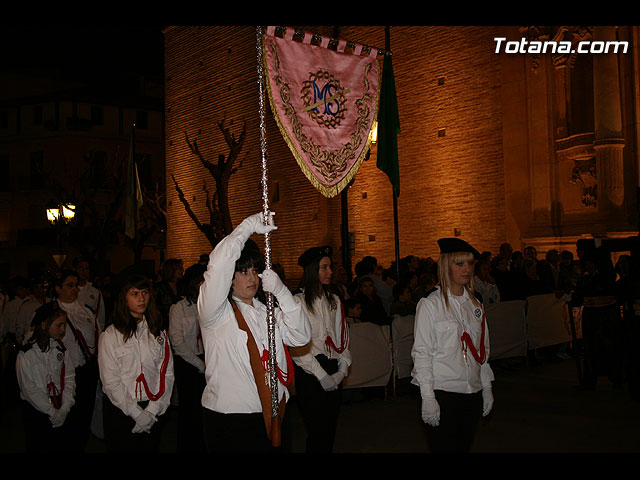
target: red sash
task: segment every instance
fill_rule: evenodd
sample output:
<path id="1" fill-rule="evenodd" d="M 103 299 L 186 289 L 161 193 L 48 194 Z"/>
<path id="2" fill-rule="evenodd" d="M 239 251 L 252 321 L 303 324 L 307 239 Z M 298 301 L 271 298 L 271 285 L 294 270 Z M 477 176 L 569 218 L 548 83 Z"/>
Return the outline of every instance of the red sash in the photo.
<path id="1" fill-rule="evenodd" d="M 136 393 L 140 391 L 140 383 L 144 388 L 145 392 L 149 400 L 156 401 L 162 397 L 165 392 L 165 377 L 168 364 L 171 353 L 169 343 L 166 332 L 162 332 L 164 339 L 165 347 L 163 363 L 162 363 L 160 371 L 160 383 L 159 390 L 155 395 L 150 391 L 141 366 L 141 372 L 136 381 Z"/>

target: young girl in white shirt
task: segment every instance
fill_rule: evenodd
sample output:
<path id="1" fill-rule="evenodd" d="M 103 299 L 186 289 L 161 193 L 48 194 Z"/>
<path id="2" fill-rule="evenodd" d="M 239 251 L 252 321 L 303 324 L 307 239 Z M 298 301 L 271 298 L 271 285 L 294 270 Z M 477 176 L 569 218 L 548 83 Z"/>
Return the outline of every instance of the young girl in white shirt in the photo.
<path id="1" fill-rule="evenodd" d="M 75 402 L 75 374 L 73 364 L 70 360 L 69 354 L 62 342 L 65 332 L 67 321 L 66 313 L 54 302 L 50 302 L 37 309 L 32 320 L 33 333 L 17 355 L 16 370 L 22 404 L 22 410 L 27 452 L 68 452 L 74 450 L 71 443 L 68 417 Z"/>
<path id="2" fill-rule="evenodd" d="M 161 329 L 162 317 L 152 297 L 152 286 L 148 278 L 140 276 L 134 276 L 125 281 L 115 302 L 112 324 L 100 336 L 98 354 L 100 377 L 105 395 L 103 409 L 105 443 L 108 452 L 140 452 L 153 453 L 158 451 L 162 427 L 169 404 L 174 382 L 173 357 L 167 332 Z"/>
<path id="3" fill-rule="evenodd" d="M 489 414 L 493 406 L 492 382 L 495 378 L 489 363 L 489 334 L 482 304 L 474 295 L 473 281 L 474 261 L 480 255 L 470 244 L 458 238 L 439 239 L 440 255 L 438 262 L 439 287 L 418 302 L 414 332 L 412 383 L 419 386 L 422 399 L 421 417 L 427 425 L 427 437 L 432 452 L 468 452 L 471 448 L 479 419 Z"/>
<path id="4" fill-rule="evenodd" d="M 349 329 L 342 304 L 338 296 L 331 292 L 330 286 L 332 274 L 331 265 L 332 248 L 328 246 L 309 248 L 299 258 L 298 263 L 305 271 L 300 285 L 302 292 L 296 295 L 296 300 L 300 303 L 310 322 L 312 330 L 312 338 L 309 344 L 292 352 L 295 368 L 295 378 L 296 394 L 307 432 L 306 453 L 332 453 L 341 400 L 341 391 L 342 381 L 347 375 L 351 360 L 348 344 Z"/>
<path id="5" fill-rule="evenodd" d="M 202 398 L 205 444 L 209 453 L 248 453 L 269 452 L 280 443 L 274 434 L 279 432 L 271 427 L 277 424 L 283 413 L 273 419 L 271 401 L 269 388 L 268 375 L 270 352 L 266 306 L 255 297 L 261 284 L 265 292 L 271 292 L 278 304 L 274 309 L 278 399 L 281 411 L 289 398 L 287 387 L 293 379 L 293 368 L 286 346 L 301 346 L 309 342 L 311 330 L 308 319 L 286 286 L 272 269 L 263 270 L 264 259 L 249 237 L 255 233 L 264 234 L 276 229 L 271 216 L 265 224 L 263 212 L 246 218 L 212 250 L 198 299 L 198 315 L 204 342 L 206 366 L 205 375 L 207 382 Z"/>

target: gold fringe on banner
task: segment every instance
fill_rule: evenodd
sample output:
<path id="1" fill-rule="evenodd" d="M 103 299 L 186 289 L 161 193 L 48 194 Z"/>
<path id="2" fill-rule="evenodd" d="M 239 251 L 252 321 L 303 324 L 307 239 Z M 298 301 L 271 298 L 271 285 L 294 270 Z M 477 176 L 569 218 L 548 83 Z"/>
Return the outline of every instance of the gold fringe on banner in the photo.
<path id="1" fill-rule="evenodd" d="M 381 81 L 381 74 L 382 68 L 378 68 L 377 75 L 376 95 L 373 113 L 369 107 L 371 96 L 367 93 L 355 102 L 358 113 L 355 130 L 350 134 L 350 141 L 333 151 L 324 151 L 302 132 L 302 128 L 294 108 L 288 101 L 289 97 L 289 86 L 284 82 L 279 74 L 276 75 L 276 85 L 272 85 L 270 79 L 266 81 L 268 94 L 274 117 L 286 143 L 290 149 L 304 174 L 316 189 L 329 198 L 336 196 L 350 183 L 364 160 L 368 155 L 371 144 L 370 134 L 378 113 Z M 336 178 L 343 174 L 348 167 L 349 160 L 359 151 L 358 157 L 349 169 L 348 173 L 337 183 L 329 185 L 323 183 L 308 166 L 280 117 L 280 113 L 274 102 L 274 90 L 278 87 L 280 96 L 283 100 L 284 113 L 290 119 L 292 126 L 292 133 L 302 149 L 308 156 L 309 161 L 318 171 L 323 172 L 326 179 Z M 364 77 L 365 93 L 369 90 L 368 74 L 372 68 L 370 64 L 367 68 L 367 73 Z M 278 71 L 279 61 L 275 45 L 270 45 L 276 58 L 275 65 Z M 263 52 L 269 47 L 266 33 L 263 37 Z M 331 40 L 327 37 L 321 37 L 324 47 Z M 269 70 L 266 54 L 264 56 L 265 70 Z M 341 40 L 338 48 L 343 49 L 347 42 Z M 356 44 L 352 53 L 360 52 L 360 47 Z M 364 148 L 360 149 L 361 143 L 365 142 Z M 368 56 L 375 56 L 370 50 Z"/>

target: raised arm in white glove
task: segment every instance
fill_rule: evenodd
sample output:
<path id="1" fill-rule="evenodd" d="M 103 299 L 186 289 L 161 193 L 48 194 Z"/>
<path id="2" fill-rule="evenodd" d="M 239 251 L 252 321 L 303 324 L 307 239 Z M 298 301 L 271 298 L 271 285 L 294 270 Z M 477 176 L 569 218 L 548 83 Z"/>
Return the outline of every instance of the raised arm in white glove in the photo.
<path id="1" fill-rule="evenodd" d="M 132 430 L 132 433 L 139 433 L 144 432 L 149 433 L 153 425 L 157 420 L 157 418 L 146 410 L 143 410 L 136 418 L 136 424 Z"/>
<path id="2" fill-rule="evenodd" d="M 262 280 L 262 287 L 265 292 L 271 293 L 277 297 L 279 297 L 289 289 L 286 286 L 281 280 L 278 275 L 274 271 L 270 269 L 265 269 L 259 276 Z"/>
<path id="3" fill-rule="evenodd" d="M 440 408 L 438 403 L 434 396 L 422 396 L 422 403 L 421 412 L 422 420 L 427 424 L 433 426 L 438 426 L 440 418 Z"/>
<path id="4" fill-rule="evenodd" d="M 489 385 L 489 387 L 484 387 L 482 391 L 483 405 L 483 416 L 487 416 L 491 412 L 494 402 L 492 391 L 492 389 Z"/>
<path id="5" fill-rule="evenodd" d="M 261 213 L 254 214 L 244 219 L 239 226 L 244 227 L 252 233 L 265 234 L 277 229 L 278 228 L 274 224 L 273 217 L 275 214 L 275 212 L 268 212 L 268 221 L 265 225 L 263 212 L 259 212 Z"/>

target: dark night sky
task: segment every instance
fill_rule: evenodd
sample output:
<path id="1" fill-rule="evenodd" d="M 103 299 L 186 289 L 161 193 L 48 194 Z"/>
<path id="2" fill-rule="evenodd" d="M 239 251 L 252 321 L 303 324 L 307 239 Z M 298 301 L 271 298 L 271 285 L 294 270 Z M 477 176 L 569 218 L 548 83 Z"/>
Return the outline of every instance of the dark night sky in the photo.
<path id="1" fill-rule="evenodd" d="M 17 67 L 57 67 L 73 70 L 79 69 L 105 71 L 115 68 L 162 74 L 163 64 L 163 25 L 148 24 L 136 25 L 111 24 L 89 25 L 67 24 L 18 24 L 16 25 L 0 25 L 0 60 L 2 69 L 13 69 Z"/>

